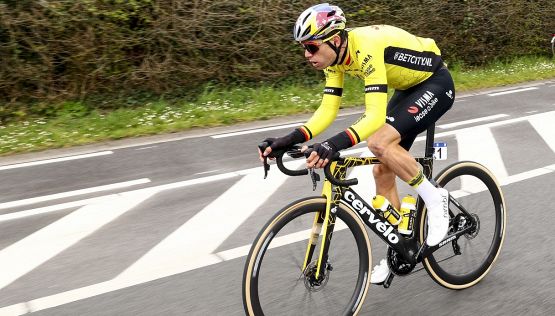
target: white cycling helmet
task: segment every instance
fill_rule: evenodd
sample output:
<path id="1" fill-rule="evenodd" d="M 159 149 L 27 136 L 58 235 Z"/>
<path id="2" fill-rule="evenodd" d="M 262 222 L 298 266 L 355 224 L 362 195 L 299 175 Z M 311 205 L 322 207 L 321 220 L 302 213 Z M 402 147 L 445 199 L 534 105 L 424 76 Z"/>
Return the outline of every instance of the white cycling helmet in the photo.
<path id="1" fill-rule="evenodd" d="M 325 41 L 337 33 L 341 30 L 345 29 L 346 19 L 342 10 L 337 6 L 331 5 L 327 3 L 323 3 L 311 7 L 305 10 L 299 17 L 296 22 L 294 29 L 294 37 L 296 41 L 301 42 L 320 39 Z"/>

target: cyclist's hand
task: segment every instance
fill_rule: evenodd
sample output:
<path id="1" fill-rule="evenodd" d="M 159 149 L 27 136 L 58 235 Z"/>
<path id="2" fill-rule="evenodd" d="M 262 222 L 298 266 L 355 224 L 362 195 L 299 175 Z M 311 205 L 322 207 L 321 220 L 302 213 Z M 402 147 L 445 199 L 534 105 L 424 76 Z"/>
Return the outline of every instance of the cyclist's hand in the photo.
<path id="1" fill-rule="evenodd" d="M 307 168 L 322 168 L 326 166 L 332 158 L 337 151 L 336 147 L 331 143 L 327 141 L 321 143 L 315 143 L 313 146 L 313 150 L 307 159 Z M 303 153 L 307 148 L 305 145 L 302 149 Z"/>
<path id="2" fill-rule="evenodd" d="M 275 158 L 269 156 L 271 153 L 273 151 L 290 148 L 294 143 L 291 136 L 288 135 L 284 137 L 272 138 L 266 138 L 263 142 L 267 143 L 269 146 L 262 152 L 259 148 L 259 157 L 263 162 L 264 157 L 270 157 L 268 158 L 273 159 Z"/>
<path id="3" fill-rule="evenodd" d="M 268 146 L 264 151 L 263 153 L 260 148 L 258 148 L 259 158 L 261 162 L 265 162 L 264 161 L 265 156 L 268 156 L 271 152 L 271 147 Z M 269 157 L 267 158 L 272 159 L 274 159 L 275 158 Z"/>

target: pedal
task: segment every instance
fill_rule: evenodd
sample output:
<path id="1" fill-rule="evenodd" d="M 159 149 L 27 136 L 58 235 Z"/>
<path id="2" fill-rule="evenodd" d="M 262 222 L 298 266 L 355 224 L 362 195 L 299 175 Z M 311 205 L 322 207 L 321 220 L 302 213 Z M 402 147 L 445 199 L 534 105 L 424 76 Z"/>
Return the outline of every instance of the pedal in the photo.
<path id="1" fill-rule="evenodd" d="M 385 289 L 389 288 L 395 275 L 394 275 L 390 270 L 383 284 L 383 286 Z"/>

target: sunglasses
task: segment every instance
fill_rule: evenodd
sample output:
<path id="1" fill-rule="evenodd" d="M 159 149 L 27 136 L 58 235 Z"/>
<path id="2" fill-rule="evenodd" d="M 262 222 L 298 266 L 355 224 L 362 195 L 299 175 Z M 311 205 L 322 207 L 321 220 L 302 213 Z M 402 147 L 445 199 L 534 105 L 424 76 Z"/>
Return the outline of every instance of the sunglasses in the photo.
<path id="1" fill-rule="evenodd" d="M 311 54 L 315 54 L 317 51 L 318 53 L 319 48 L 322 44 L 324 42 L 320 41 L 308 41 L 301 44 L 305 50 L 309 52 Z"/>

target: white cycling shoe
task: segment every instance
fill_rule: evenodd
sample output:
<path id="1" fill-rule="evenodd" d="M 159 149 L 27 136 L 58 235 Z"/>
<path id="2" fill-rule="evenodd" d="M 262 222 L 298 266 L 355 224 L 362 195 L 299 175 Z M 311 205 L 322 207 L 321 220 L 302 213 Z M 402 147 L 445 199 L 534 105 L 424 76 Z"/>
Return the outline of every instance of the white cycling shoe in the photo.
<path id="1" fill-rule="evenodd" d="M 427 206 L 428 214 L 428 232 L 426 242 L 427 246 L 434 246 L 440 243 L 448 233 L 449 225 L 449 194 L 446 189 L 440 188 L 439 190 L 441 197 L 441 202 L 433 205 Z"/>
<path id="2" fill-rule="evenodd" d="M 371 274 L 371 283 L 380 285 L 384 283 L 389 273 L 389 268 L 385 259 L 382 259 L 379 264 L 374 267 Z"/>

